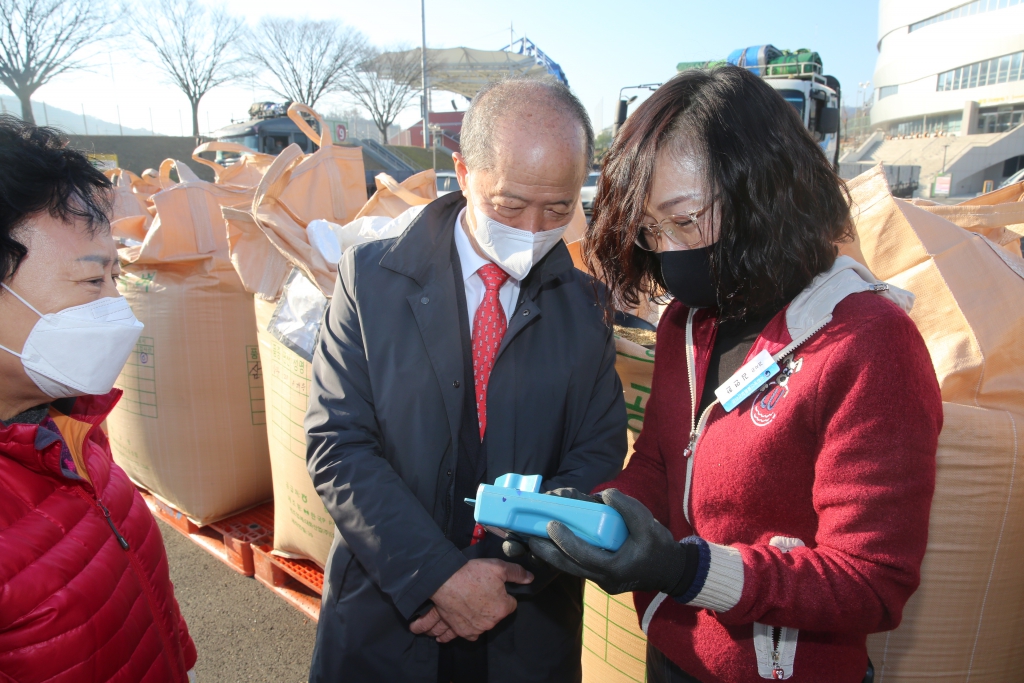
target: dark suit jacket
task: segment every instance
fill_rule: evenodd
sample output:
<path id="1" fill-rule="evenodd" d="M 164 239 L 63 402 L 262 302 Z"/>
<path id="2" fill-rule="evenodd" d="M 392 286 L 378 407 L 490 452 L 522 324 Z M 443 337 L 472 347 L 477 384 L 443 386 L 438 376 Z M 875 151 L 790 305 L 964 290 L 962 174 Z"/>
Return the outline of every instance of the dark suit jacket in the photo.
<path id="1" fill-rule="evenodd" d="M 308 472 L 338 528 L 325 574 L 324 594 L 310 681 L 435 682 L 439 649 L 433 638 L 411 634 L 408 619 L 468 559 L 448 538 L 453 500 L 459 431 L 466 387 L 456 293 L 452 261 L 453 228 L 465 198 L 455 192 L 431 203 L 400 237 L 361 245 L 346 252 L 313 362 L 313 386 L 306 420 Z M 598 289 L 590 278 L 574 268 L 566 247 L 560 242 L 523 281 L 518 303 L 490 376 L 488 394 L 487 471 L 491 479 L 505 473 L 542 474 L 546 488 L 573 487 L 586 492 L 620 472 L 626 449 L 626 415 L 621 385 L 616 373 L 613 332 L 603 321 Z M 561 575 L 535 596 L 520 599 L 518 609 L 489 633 L 488 648 L 490 681 L 579 681 L 583 584 L 576 578 Z"/>

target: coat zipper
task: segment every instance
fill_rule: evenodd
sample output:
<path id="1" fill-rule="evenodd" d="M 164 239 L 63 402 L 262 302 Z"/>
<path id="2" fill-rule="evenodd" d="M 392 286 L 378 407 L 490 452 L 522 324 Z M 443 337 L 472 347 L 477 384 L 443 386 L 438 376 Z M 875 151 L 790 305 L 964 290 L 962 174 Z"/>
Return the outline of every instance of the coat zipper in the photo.
<path id="1" fill-rule="evenodd" d="M 696 413 L 698 402 L 696 391 L 695 368 L 695 347 L 693 335 L 693 325 L 696 309 L 690 308 L 686 328 L 686 357 L 691 403 L 691 428 L 689 442 L 682 455 L 687 459 L 683 506 L 684 517 L 693 529 L 693 523 L 690 517 L 690 495 L 692 484 L 692 474 L 696 448 L 713 409 L 720 401 L 716 399 L 702 412 L 698 419 Z M 779 363 L 815 334 L 825 327 L 833 319 L 830 313 L 807 332 L 773 355 L 773 359 Z"/>
<path id="2" fill-rule="evenodd" d="M 128 542 L 121 534 L 112 520 L 108 509 L 97 496 L 96 503 L 102 512 L 108 525 L 114 534 L 119 544 L 124 551 L 129 551 L 130 547 Z"/>
<path id="3" fill-rule="evenodd" d="M 76 486 L 75 490 L 85 501 L 94 503 L 100 510 L 122 549 L 126 554 L 143 590 L 157 626 L 158 633 L 163 643 L 166 656 L 170 657 L 172 652 L 177 651 L 178 655 L 178 663 L 185 680 L 187 680 L 187 673 L 181 648 L 171 648 L 167 640 L 167 635 L 160 624 L 161 612 L 158 608 L 153 588 L 144 569 L 127 541 L 117 528 L 110 515 L 109 509 L 104 505 L 98 496 L 90 496 L 82 489 Z"/>

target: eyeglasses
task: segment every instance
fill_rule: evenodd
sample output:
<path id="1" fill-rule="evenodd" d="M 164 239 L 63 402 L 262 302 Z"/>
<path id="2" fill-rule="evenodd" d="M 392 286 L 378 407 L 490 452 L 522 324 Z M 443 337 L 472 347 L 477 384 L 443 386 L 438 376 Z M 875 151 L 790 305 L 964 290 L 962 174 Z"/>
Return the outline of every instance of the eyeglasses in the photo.
<path id="1" fill-rule="evenodd" d="M 697 219 L 706 213 L 712 204 L 696 211 L 670 216 L 657 223 L 642 223 L 635 240 L 636 245 L 643 250 L 651 252 L 658 252 L 671 249 L 671 245 L 683 248 L 693 248 L 702 243 L 704 237 Z"/>

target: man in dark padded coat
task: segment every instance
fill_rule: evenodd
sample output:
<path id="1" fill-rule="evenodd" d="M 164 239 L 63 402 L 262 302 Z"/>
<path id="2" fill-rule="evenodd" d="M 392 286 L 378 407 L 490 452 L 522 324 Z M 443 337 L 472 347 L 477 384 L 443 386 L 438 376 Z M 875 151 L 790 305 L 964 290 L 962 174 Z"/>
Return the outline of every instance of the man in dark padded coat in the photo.
<path id="1" fill-rule="evenodd" d="M 611 330 L 604 322 L 600 288 L 574 267 L 561 237 L 574 212 L 592 153 L 592 131 L 585 109 L 564 85 L 511 79 L 487 86 L 476 96 L 465 118 L 455 170 L 462 190 L 431 202 L 401 236 L 359 246 L 346 252 L 313 362 L 313 389 L 306 419 L 308 472 L 338 528 L 328 564 L 310 682 L 454 683 L 580 681 L 583 582 L 524 556 L 508 562 L 499 539 L 475 525 L 472 508 L 462 501 L 475 495 L 477 486 L 507 473 L 542 474 L 544 491 L 565 486 L 587 491 L 620 472 L 626 449 L 626 415 Z"/>

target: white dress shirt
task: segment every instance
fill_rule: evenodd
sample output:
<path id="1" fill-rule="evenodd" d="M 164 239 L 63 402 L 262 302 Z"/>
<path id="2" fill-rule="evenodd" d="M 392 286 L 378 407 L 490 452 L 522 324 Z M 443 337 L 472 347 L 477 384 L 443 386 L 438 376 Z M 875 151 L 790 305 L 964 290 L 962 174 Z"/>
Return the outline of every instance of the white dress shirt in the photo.
<path id="1" fill-rule="evenodd" d="M 462 270 L 470 329 L 470 335 L 472 335 L 475 315 L 486 293 L 486 288 L 483 281 L 477 272 L 481 266 L 492 262 L 480 256 L 474 248 L 467 233 L 468 227 L 464 223 L 465 207 L 457 217 L 455 228 L 455 242 Z M 519 281 L 510 276 L 499 289 L 498 297 L 507 319 L 509 322 L 514 312 L 520 289 Z"/>

